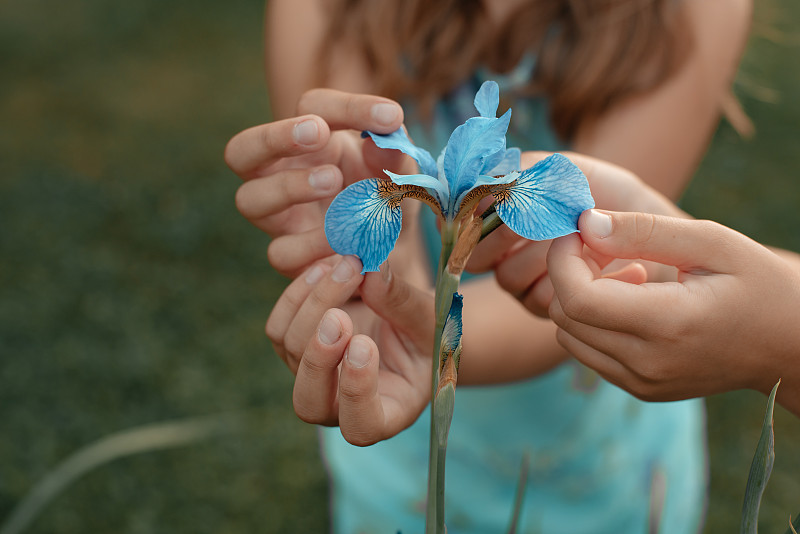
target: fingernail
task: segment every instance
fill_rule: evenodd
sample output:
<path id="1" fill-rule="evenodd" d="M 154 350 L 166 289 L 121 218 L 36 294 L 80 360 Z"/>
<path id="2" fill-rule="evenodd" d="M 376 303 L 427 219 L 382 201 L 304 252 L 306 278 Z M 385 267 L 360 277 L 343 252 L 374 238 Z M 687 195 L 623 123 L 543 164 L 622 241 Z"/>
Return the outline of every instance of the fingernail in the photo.
<path id="1" fill-rule="evenodd" d="M 294 126 L 293 135 L 296 142 L 303 145 L 313 145 L 319 140 L 319 130 L 316 121 L 312 120 L 306 120 Z"/>
<path id="2" fill-rule="evenodd" d="M 336 282 L 348 282 L 356 273 L 352 263 L 353 260 L 346 256 L 341 259 L 341 260 L 332 273 L 331 278 Z"/>
<path id="3" fill-rule="evenodd" d="M 612 228 L 612 221 L 610 216 L 604 213 L 592 209 L 588 211 L 584 219 L 583 231 L 587 231 L 599 238 L 606 238 L 611 234 Z"/>
<path id="4" fill-rule="evenodd" d="M 369 346 L 362 340 L 356 337 L 351 341 L 346 354 L 346 358 L 350 365 L 355 368 L 363 368 L 369 363 L 371 356 Z"/>
<path id="5" fill-rule="evenodd" d="M 333 312 L 326 312 L 319 327 L 318 333 L 318 337 L 321 343 L 327 345 L 333 345 L 341 336 L 341 323 Z"/>
<path id="6" fill-rule="evenodd" d="M 397 105 L 386 103 L 372 105 L 371 111 L 371 115 L 374 120 L 381 125 L 387 125 L 393 124 L 397 119 L 400 112 Z"/>
<path id="7" fill-rule="evenodd" d="M 305 280 L 308 285 L 314 285 L 321 280 L 324 275 L 324 269 L 319 265 L 315 265 L 306 273 Z"/>
<path id="8" fill-rule="evenodd" d="M 329 166 L 314 170 L 310 175 L 308 179 L 311 186 L 313 188 L 320 191 L 328 191 L 333 189 L 336 176 L 333 170 Z"/>

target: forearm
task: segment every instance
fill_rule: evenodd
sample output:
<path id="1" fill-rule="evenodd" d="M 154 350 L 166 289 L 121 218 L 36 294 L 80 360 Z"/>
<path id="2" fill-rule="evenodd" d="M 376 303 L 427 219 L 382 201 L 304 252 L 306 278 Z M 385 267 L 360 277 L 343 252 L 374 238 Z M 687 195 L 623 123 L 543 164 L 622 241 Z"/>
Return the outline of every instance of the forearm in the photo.
<path id="1" fill-rule="evenodd" d="M 800 320 L 796 312 L 800 298 L 800 254 L 782 249 L 768 247 L 770 251 L 777 255 L 787 265 L 785 289 L 777 297 L 782 300 L 773 306 L 774 332 L 765 332 L 764 336 L 775 337 L 769 345 L 775 347 L 775 352 L 764 356 L 770 360 L 765 363 L 765 376 L 758 389 L 767 395 L 780 377 L 781 383 L 776 396 L 777 402 L 796 416 L 800 418 Z"/>
<path id="2" fill-rule="evenodd" d="M 555 337 L 556 327 L 551 321 L 534 316 L 509 294 L 501 289 L 493 277 L 485 276 L 479 279 L 462 284 L 461 291 L 464 295 L 463 330 L 463 350 L 459 375 L 459 384 L 466 385 L 493 384 L 517 381 L 533 377 L 548 371 L 565 361 L 569 356 L 558 344 Z"/>
<path id="3" fill-rule="evenodd" d="M 702 2 L 682 1 L 689 23 L 688 41 L 692 43 L 692 49 L 678 71 L 661 85 L 648 93 L 629 98 L 615 105 L 596 121 L 584 124 L 578 131 L 573 146 L 576 151 L 615 163 L 634 172 L 647 183 L 674 201 L 681 196 L 705 151 L 719 118 L 723 101 L 729 92 L 749 30 L 752 5 L 750 0 L 711 0 Z"/>
<path id="4" fill-rule="evenodd" d="M 265 29 L 265 68 L 270 97 L 270 104 L 274 120 L 295 116 L 298 101 L 306 91 L 321 86 L 354 93 L 374 93 L 374 87 L 364 58 L 340 42 L 324 42 L 328 20 L 322 0 L 270 0 L 266 4 Z M 322 47 L 332 47 L 330 75 L 323 81 L 319 75 L 319 54 Z"/>

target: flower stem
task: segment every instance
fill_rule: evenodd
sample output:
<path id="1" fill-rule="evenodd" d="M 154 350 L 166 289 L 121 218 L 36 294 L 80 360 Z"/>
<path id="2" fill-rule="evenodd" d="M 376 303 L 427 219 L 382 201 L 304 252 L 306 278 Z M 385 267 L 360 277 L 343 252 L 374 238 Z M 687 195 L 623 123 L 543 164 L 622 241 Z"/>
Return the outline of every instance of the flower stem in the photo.
<path id="1" fill-rule="evenodd" d="M 450 275 L 445 269 L 458 235 L 458 227 L 445 221 L 442 226 L 442 251 L 437 275 L 435 292 L 435 313 L 436 323 L 432 358 L 430 439 L 429 456 L 428 494 L 426 516 L 426 534 L 444 534 L 444 488 L 445 478 L 444 474 L 446 443 L 441 444 L 439 438 L 442 422 L 437 422 L 438 413 L 436 399 L 437 395 L 442 333 L 453 298 L 453 294 L 457 291 L 460 278 Z M 452 403 L 449 409 L 452 416 Z M 449 429 L 449 417 L 446 425 Z"/>
<path id="2" fill-rule="evenodd" d="M 482 225 L 480 239 L 481 240 L 488 236 L 491 232 L 500 227 L 503 223 L 496 211 L 496 203 L 493 203 L 481 216 Z"/>

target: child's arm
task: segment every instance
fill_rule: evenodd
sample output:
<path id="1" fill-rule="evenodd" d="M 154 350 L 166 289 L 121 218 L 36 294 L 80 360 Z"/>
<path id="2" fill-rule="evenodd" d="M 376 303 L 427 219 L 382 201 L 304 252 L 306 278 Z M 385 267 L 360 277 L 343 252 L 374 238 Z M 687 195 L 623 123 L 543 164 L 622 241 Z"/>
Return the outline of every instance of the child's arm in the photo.
<path id="1" fill-rule="evenodd" d="M 777 400 L 800 417 L 800 314 L 800 257 L 784 251 L 779 255 L 735 231 L 715 223 L 642 214 L 588 211 L 579 220 L 580 233 L 555 240 L 548 253 L 548 267 L 555 292 L 549 315 L 559 327 L 558 340 L 575 357 L 613 383 L 646 400 L 663 401 L 708 395 L 735 389 L 752 388 L 767 394 L 780 377 L 784 380 Z M 679 268 L 678 282 L 636 284 L 603 277 L 582 244 L 600 257 L 652 260 Z"/>
<path id="2" fill-rule="evenodd" d="M 700 1 L 683 0 L 678 3 L 686 16 L 687 32 L 673 46 L 690 45 L 690 52 L 675 74 L 654 90 L 625 100 L 614 106 L 597 121 L 582 124 L 571 147 L 574 151 L 614 163 L 632 171 L 646 183 L 673 200 L 680 197 L 695 171 L 707 147 L 725 104 L 731 101 L 731 87 L 750 29 L 752 14 L 752 0 L 708 0 Z"/>

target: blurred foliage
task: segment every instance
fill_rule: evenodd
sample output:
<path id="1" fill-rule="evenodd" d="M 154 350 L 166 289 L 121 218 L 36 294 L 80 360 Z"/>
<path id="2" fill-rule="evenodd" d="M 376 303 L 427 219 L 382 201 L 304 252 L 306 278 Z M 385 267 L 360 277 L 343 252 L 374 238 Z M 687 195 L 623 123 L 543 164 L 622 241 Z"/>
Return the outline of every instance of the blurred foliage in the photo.
<path id="1" fill-rule="evenodd" d="M 221 152 L 228 138 L 240 129 L 269 120 L 261 57 L 263 4 L 260 0 L 139 2 L 0 0 L 0 435 L 0 523 L 37 482 L 74 451 L 109 434 L 143 424 L 213 414 L 246 412 L 248 422 L 233 433 L 192 446 L 123 458 L 88 474 L 46 508 L 30 531 L 60 533 L 87 532 L 322 532 L 327 526 L 327 487 L 313 428 L 297 421 L 291 410 L 291 377 L 272 352 L 263 334 L 263 322 L 285 283 L 265 263 L 266 238 L 237 215 L 232 199 L 239 181 L 224 165 Z M 770 36 L 751 39 L 737 91 L 757 130 L 756 138 L 744 141 L 723 123 L 683 206 L 695 215 L 718 220 L 766 242 L 800 251 L 798 162 L 800 72 L 796 67 L 798 40 L 789 21 L 800 21 L 800 6 L 793 0 L 758 5 Z M 763 413 L 764 397 L 751 391 L 713 397 L 708 404 L 709 438 L 712 454 L 708 533 L 736 530 L 747 474 Z M 800 512 L 800 458 L 792 452 L 800 441 L 800 422 L 778 408 L 775 421 L 776 463 L 762 506 L 762 532 L 783 532 L 789 514 Z"/>
<path id="2" fill-rule="evenodd" d="M 263 2 L 255 1 L 108 2 L 80 0 L 65 3 L 34 1 L 3 2 L 0 35 L 3 74 L 0 83 L 0 258 L 0 522 L 43 475 L 76 450 L 108 434 L 142 424 L 194 416 L 247 410 L 255 414 L 238 433 L 190 447 L 121 459 L 87 475 L 53 503 L 34 524 L 34 532 L 321 532 L 327 527 L 326 483 L 313 428 L 298 422 L 291 413 L 291 376 L 270 350 L 262 329 L 269 309 L 286 282 L 266 265 L 266 238 L 240 218 L 232 202 L 238 181 L 221 160 L 226 140 L 241 128 L 267 121 L 267 102 L 261 64 Z"/>

